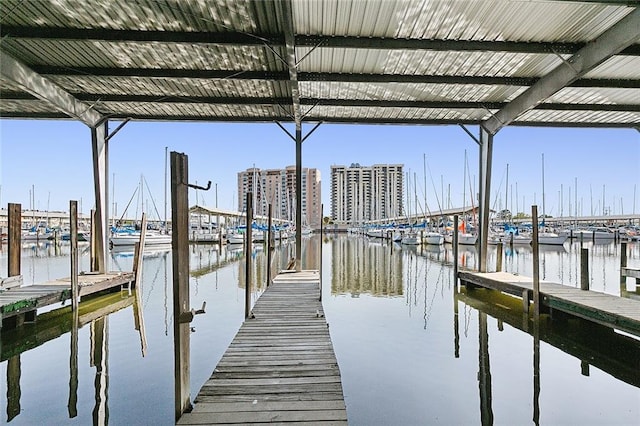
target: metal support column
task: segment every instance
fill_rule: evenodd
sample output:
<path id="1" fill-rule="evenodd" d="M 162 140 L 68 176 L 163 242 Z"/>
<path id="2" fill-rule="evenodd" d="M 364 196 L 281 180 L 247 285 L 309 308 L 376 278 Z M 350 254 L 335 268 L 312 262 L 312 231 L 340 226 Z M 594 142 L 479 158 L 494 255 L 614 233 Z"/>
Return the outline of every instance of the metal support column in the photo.
<path id="1" fill-rule="evenodd" d="M 480 272 L 487 272 L 487 258 L 490 205 L 490 188 L 492 167 L 493 135 L 488 132 L 481 126 L 480 131 L 479 168 L 479 212 L 480 222 L 478 232 L 478 246 L 479 268 Z"/>
<path id="2" fill-rule="evenodd" d="M 302 267 L 301 263 L 302 243 L 302 163 L 302 128 L 300 123 L 296 123 L 296 132 L 295 136 L 296 150 L 296 253 L 295 257 L 296 261 L 296 271 L 301 271 Z"/>
<path id="3" fill-rule="evenodd" d="M 97 272 L 102 273 L 106 273 L 106 261 L 108 249 L 107 243 L 109 234 L 108 213 L 108 157 L 108 143 L 107 139 L 108 131 L 108 122 L 104 121 L 103 123 L 91 128 L 93 167 L 95 203 L 96 214 L 95 212 L 96 222 L 93 231 L 95 234 L 96 249 L 95 258 L 91 260 L 91 270 Z"/>

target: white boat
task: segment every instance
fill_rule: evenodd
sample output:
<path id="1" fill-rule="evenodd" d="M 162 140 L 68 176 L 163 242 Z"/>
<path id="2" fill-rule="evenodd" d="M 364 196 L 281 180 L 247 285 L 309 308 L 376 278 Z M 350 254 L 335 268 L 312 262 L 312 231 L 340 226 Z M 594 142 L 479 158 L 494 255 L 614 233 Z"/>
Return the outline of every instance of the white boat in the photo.
<path id="1" fill-rule="evenodd" d="M 546 245 L 562 245 L 568 239 L 568 235 L 561 235 L 551 232 L 542 232 L 538 234 L 538 243 Z"/>
<path id="2" fill-rule="evenodd" d="M 444 243 L 444 236 L 441 234 L 437 232 L 429 231 L 430 232 L 425 232 L 423 235 L 423 243 L 430 245 L 440 245 Z"/>
<path id="3" fill-rule="evenodd" d="M 110 247 L 119 246 L 133 245 L 140 241 L 140 231 L 134 231 L 132 232 L 113 232 L 110 238 Z M 163 234 L 151 231 L 146 231 L 145 236 L 145 247 L 153 245 L 170 244 L 172 243 L 172 238 L 170 234 Z"/>
<path id="4" fill-rule="evenodd" d="M 240 233 L 236 231 L 231 231 L 226 234 L 226 240 L 228 244 L 243 244 L 244 242 L 244 234 Z"/>
<path id="5" fill-rule="evenodd" d="M 477 241 L 477 235 L 469 233 L 460 233 L 458 237 L 458 243 L 461 245 L 475 245 Z"/>
<path id="6" fill-rule="evenodd" d="M 189 237 L 189 242 L 202 243 L 218 243 L 220 240 L 220 235 L 217 231 L 211 232 L 203 230 L 197 231 L 192 231 Z"/>
<path id="7" fill-rule="evenodd" d="M 21 241 L 42 241 L 47 240 L 53 238 L 53 233 L 48 231 L 43 231 L 40 230 L 36 231 L 29 231 L 21 233 Z"/>
<path id="8" fill-rule="evenodd" d="M 367 232 L 367 236 L 373 238 L 382 238 L 383 236 L 383 230 L 381 229 L 369 229 Z"/>
<path id="9" fill-rule="evenodd" d="M 615 237 L 615 233 L 611 229 L 604 227 L 594 227 L 574 232 L 574 236 L 578 239 L 589 240 L 593 239 L 600 240 L 613 240 Z"/>
<path id="10" fill-rule="evenodd" d="M 252 232 L 252 241 L 255 242 L 264 242 L 265 240 L 265 232 L 261 230 L 253 229 Z"/>
<path id="11" fill-rule="evenodd" d="M 401 244 L 406 245 L 418 245 L 420 244 L 419 240 L 418 235 L 415 231 L 409 231 L 404 234 L 401 239 Z"/>

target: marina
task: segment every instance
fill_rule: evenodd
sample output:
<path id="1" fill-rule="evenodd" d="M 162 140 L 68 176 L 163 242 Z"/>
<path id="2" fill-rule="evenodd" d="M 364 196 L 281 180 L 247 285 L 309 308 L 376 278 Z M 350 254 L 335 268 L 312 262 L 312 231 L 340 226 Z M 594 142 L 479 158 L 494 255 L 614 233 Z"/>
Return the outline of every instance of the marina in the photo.
<path id="1" fill-rule="evenodd" d="M 422 424 L 428 422 L 480 423 L 489 406 L 495 422 L 527 423 L 534 412 L 533 400 L 536 394 L 539 416 L 547 423 L 557 423 L 568 417 L 582 421 L 598 418 L 604 422 L 633 423 L 640 414 L 637 410 L 639 340 L 612 329 L 578 319 L 556 321 L 544 314 L 539 325 L 541 381 L 538 394 L 532 384 L 533 366 L 535 322 L 523 312 L 521 299 L 481 289 L 454 291 L 452 246 L 404 246 L 358 236 L 325 234 L 323 238 L 323 309 L 338 365 L 348 421 L 353 424 Z M 61 366 L 69 365 L 70 348 L 68 327 L 36 346 L 29 337 L 34 327 L 47 327 L 48 321 L 26 324 L 22 332 L 2 330 L 2 347 L 8 350 L 0 367 L 0 376 L 9 375 L 12 390 L 16 383 L 14 369 L 18 346 L 26 349 L 20 356 L 20 411 L 8 424 L 32 424 L 47 420 L 60 424 L 91 422 L 96 406 L 107 411 L 109 422 L 150 422 L 173 425 L 173 384 L 171 348 L 171 250 L 144 253 L 144 270 L 140 287 L 136 289 L 147 347 L 143 355 L 131 299 L 126 291 L 107 295 L 128 306 L 105 316 L 104 344 L 108 345 L 108 362 L 100 371 L 108 371 L 109 381 L 94 389 L 98 371 L 79 357 L 78 388 L 85 391 L 78 393 L 76 418 L 68 414 L 69 372 L 48 372 L 40 366 L 42 358 Z M 244 353 L 245 349 L 232 344 L 236 335 L 244 337 L 244 250 L 240 247 L 189 245 L 191 304 L 196 307 L 207 301 L 206 314 L 197 316 L 191 325 L 191 393 L 196 408 L 206 410 L 216 391 L 202 400 L 198 396 L 212 378 L 227 351 Z M 580 291 L 580 244 L 576 242 L 541 252 L 541 278 Z M 584 243 L 590 250 L 591 290 L 619 297 L 620 245 Z M 31 264 L 56 276 L 69 265 L 66 246 L 34 256 L 29 248 L 23 249 L 23 263 L 28 281 Z M 524 247 L 504 248 L 503 270 L 531 277 L 532 249 Z M 259 299 L 266 289 L 265 251 L 254 243 L 253 312 L 259 318 Z M 304 269 L 319 269 L 319 234 L 304 240 Z M 275 247 L 274 264 L 276 270 L 285 268 L 291 256 L 292 242 Z M 112 253 L 110 263 L 115 270 L 132 270 L 133 254 L 125 252 Z M 478 262 L 474 247 L 460 248 L 459 262 L 472 269 Z M 640 267 L 640 245 L 628 243 L 628 267 Z M 79 328 L 79 354 L 87 353 L 91 327 Z M 278 374 L 258 361 L 245 368 L 266 375 Z M 484 354 L 482 372 L 492 379 L 478 387 L 479 354 Z M 337 405 L 318 403 L 315 407 L 332 411 Z M 626 288 L 631 295 L 636 290 L 630 277 Z M 14 408 L 15 401 L 2 398 L 1 402 Z M 287 411 L 299 411 L 299 406 L 289 403 Z M 555 409 L 570 402 L 574 408 Z M 495 250 L 489 258 L 495 263 Z"/>
<path id="2" fill-rule="evenodd" d="M 640 113 L 640 7 L 632 1 L 397 0 L 151 1 L 4 1 L 0 22 L 0 128 L 3 175 L 0 184 L 0 373 L 3 422 L 12 425 L 55 424 L 321 424 L 384 425 L 465 424 L 639 424 L 640 418 L 640 215 L 637 208 Z M 164 207 L 153 200 L 163 190 Z M 131 199 L 123 194 L 136 181 Z"/>

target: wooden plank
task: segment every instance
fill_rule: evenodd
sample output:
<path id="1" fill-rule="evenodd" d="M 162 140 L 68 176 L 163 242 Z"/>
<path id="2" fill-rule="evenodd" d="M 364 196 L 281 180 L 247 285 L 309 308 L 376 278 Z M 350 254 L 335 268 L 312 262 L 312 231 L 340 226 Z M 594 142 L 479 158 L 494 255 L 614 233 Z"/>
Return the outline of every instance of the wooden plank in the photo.
<path id="1" fill-rule="evenodd" d="M 347 417 L 339 369 L 318 295 L 319 287 L 319 275 L 316 271 L 288 272 L 275 277 L 272 283 L 260 297 L 253 308 L 254 318 L 246 320 L 216 367 L 209 380 L 203 385 L 195 399 L 193 412 L 184 414 L 177 424 L 280 424 L 347 424 Z"/>
<path id="2" fill-rule="evenodd" d="M 271 411 L 298 410 L 340 410 L 345 409 L 345 404 L 343 400 L 333 400 L 329 401 L 316 401 L 312 402 L 290 401 L 266 401 L 246 402 L 224 403 L 201 403 L 194 407 L 194 412 L 206 412 L 210 413 L 223 412 L 241 412 L 262 411 L 266 412 Z"/>

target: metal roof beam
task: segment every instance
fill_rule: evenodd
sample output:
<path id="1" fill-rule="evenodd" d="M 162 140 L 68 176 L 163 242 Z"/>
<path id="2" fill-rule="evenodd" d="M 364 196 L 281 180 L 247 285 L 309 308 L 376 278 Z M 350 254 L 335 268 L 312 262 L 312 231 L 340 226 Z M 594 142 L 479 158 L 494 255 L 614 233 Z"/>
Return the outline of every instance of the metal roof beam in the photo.
<path id="1" fill-rule="evenodd" d="M 2 25 L 0 29 L 0 37 L 35 39 L 128 42 L 156 42 L 259 46 L 266 44 L 273 46 L 286 46 L 286 38 L 279 34 L 253 34 L 241 32 L 165 31 L 143 30 L 123 30 L 100 28 L 92 28 L 38 27 Z M 584 47 L 584 43 L 491 41 L 469 40 L 422 39 L 371 37 L 300 35 L 294 35 L 294 45 L 307 47 L 340 48 L 394 50 L 474 51 L 485 51 L 542 54 L 572 54 Z M 626 47 L 620 54 L 636 56 L 640 55 L 640 45 Z"/>
<path id="2" fill-rule="evenodd" d="M 129 118 L 133 120 L 154 121 L 181 121 L 233 123 L 231 122 L 256 123 L 291 122 L 291 117 L 285 116 L 245 116 L 227 117 L 204 115 L 164 115 L 142 114 L 120 114 L 116 113 L 109 116 L 110 120 L 121 120 Z M 327 116 L 323 115 L 310 117 L 304 122 L 320 122 L 332 124 L 340 124 L 344 123 L 351 124 L 408 125 L 457 125 L 461 124 L 474 125 L 480 125 L 480 120 L 460 119 L 413 119 L 391 118 L 358 118 Z M 515 126 L 534 127 L 583 128 L 637 128 L 637 123 L 621 122 L 565 122 L 539 121 L 525 122 L 515 121 L 511 124 Z M 5 112 L 0 111 L 0 118 L 59 119 L 70 118 L 62 113 L 46 113 L 38 112 L 34 113 L 9 111 Z"/>
<path id="3" fill-rule="evenodd" d="M 291 106 L 291 98 L 285 97 L 219 97 L 185 96 L 135 95 L 123 95 L 88 93 L 71 93 L 75 98 L 81 101 L 92 102 L 116 102 L 157 103 L 161 104 L 172 103 L 178 104 L 187 103 L 233 105 L 284 105 Z M 392 108 L 422 108 L 445 109 L 483 109 L 498 110 L 509 104 L 504 102 L 435 101 L 372 100 L 356 99 L 300 98 L 300 105 L 353 107 Z M 540 110 L 577 111 L 615 111 L 640 112 L 640 104 L 605 104 L 573 103 L 540 103 L 534 109 Z M 26 93 L 0 90 L 0 99 L 11 100 L 33 100 L 38 98 Z"/>
<path id="4" fill-rule="evenodd" d="M 296 42 L 297 46 L 315 46 L 321 43 L 322 48 L 342 48 L 365 49 L 394 50 L 423 50 L 446 51 L 475 51 L 506 52 L 536 54 L 574 54 L 584 47 L 584 43 L 523 42 L 501 41 L 459 40 L 429 39 L 406 39 L 371 37 L 337 36 L 296 36 Z M 640 45 L 626 47 L 620 54 L 636 56 L 640 54 Z"/>
<path id="5" fill-rule="evenodd" d="M 211 79 L 262 80 L 273 81 L 289 81 L 289 71 L 258 71 L 224 70 L 172 69 L 133 68 L 69 67 L 34 65 L 32 69 L 41 75 L 72 76 L 80 75 L 99 77 L 176 78 Z M 461 84 L 484 85 L 500 85 L 528 87 L 536 83 L 541 78 L 529 77 L 495 77 L 473 76 L 437 75 L 379 74 L 353 74 L 310 72 L 297 72 L 297 82 L 310 82 L 314 81 L 331 82 L 394 83 L 427 84 Z M 597 79 L 588 78 L 576 80 L 567 86 L 574 87 L 629 88 L 640 88 L 640 80 L 628 79 Z"/>
<path id="6" fill-rule="evenodd" d="M 302 117 L 300 106 L 300 94 L 297 73 L 297 64 L 295 52 L 295 40 L 293 24 L 292 6 L 290 0 L 281 0 L 279 3 L 283 32 L 284 30 L 285 46 L 286 52 L 285 57 L 289 71 L 289 83 L 292 99 L 294 120 L 297 128 L 301 125 Z"/>
<path id="7" fill-rule="evenodd" d="M 101 77 L 130 77 L 153 78 L 182 78 L 205 79 L 273 80 L 278 81 L 287 81 L 289 77 L 288 71 L 262 71 L 240 70 L 215 70 L 193 69 L 174 69 L 126 68 L 84 67 L 66 67 L 39 65 L 35 65 L 31 68 L 36 72 L 43 75 L 52 75 L 75 76 L 79 75 Z"/>
<path id="8" fill-rule="evenodd" d="M 307 72 L 299 72 L 298 77 L 299 81 L 353 82 L 372 83 L 378 83 L 451 84 L 494 85 L 501 85 L 529 87 L 541 79 L 534 77 L 500 77 L 445 75 L 420 75 L 398 74 L 354 74 Z M 594 87 L 617 88 L 640 88 L 640 80 L 628 79 L 579 79 L 570 84 L 571 87 Z"/>
<path id="9" fill-rule="evenodd" d="M 599 37 L 565 61 L 521 94 L 490 118 L 482 123 L 482 127 L 492 135 L 515 120 L 519 116 L 542 102 L 546 99 L 623 49 L 640 39 L 640 7 L 631 12 L 607 30 Z"/>
<path id="10" fill-rule="evenodd" d="M 71 95 L 49 80 L 43 77 L 19 61 L 15 59 L 3 51 L 0 51 L 0 75 L 5 79 L 14 83 L 37 98 L 45 101 L 52 105 L 58 110 L 71 117 L 79 120 L 93 128 L 103 121 L 103 116 L 92 109 L 92 107 L 79 101 Z"/>
<path id="11" fill-rule="evenodd" d="M 101 28 L 94 28 L 42 27 L 33 27 L 2 25 L 0 32 L 0 37 L 35 39 L 97 41 L 132 42 L 155 42 L 178 43 L 213 44 L 246 45 L 262 45 L 266 43 L 272 45 L 284 45 L 284 40 L 281 35 L 255 34 L 240 32 L 167 31 L 143 30 L 124 30 Z"/>

